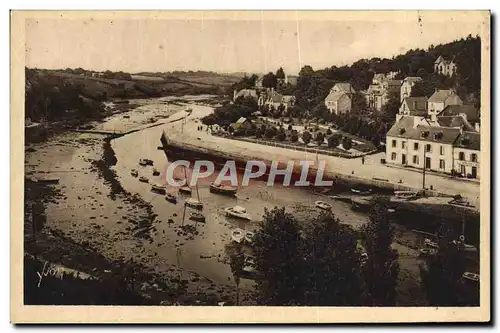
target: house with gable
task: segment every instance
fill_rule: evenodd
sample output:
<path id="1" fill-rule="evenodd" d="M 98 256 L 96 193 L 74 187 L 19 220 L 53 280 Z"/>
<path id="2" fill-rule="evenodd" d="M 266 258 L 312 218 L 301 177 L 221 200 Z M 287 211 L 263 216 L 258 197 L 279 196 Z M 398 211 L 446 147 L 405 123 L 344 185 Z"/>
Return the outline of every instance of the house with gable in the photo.
<path id="1" fill-rule="evenodd" d="M 416 83 L 421 81 L 423 80 L 419 77 L 407 77 L 402 81 L 400 95 L 401 103 L 406 97 L 410 97 L 412 88 Z"/>
<path id="2" fill-rule="evenodd" d="M 350 112 L 352 107 L 352 95 L 355 91 L 349 83 L 341 82 L 343 83 L 336 83 L 331 89 L 329 94 L 325 99 L 325 105 L 330 112 L 336 114 L 345 114 Z"/>
<path id="3" fill-rule="evenodd" d="M 423 117 L 427 116 L 427 97 L 406 97 L 401 104 L 399 111 L 399 115 L 414 116 Z"/>
<path id="4" fill-rule="evenodd" d="M 453 59 L 451 60 L 446 60 L 443 56 L 439 56 L 434 63 L 434 72 L 438 74 L 440 74 L 451 77 L 457 72 L 457 66 Z"/>
<path id="5" fill-rule="evenodd" d="M 427 107 L 428 111 L 428 115 L 432 121 L 436 121 L 437 115 L 442 111 L 449 105 L 462 105 L 463 103 L 459 96 L 458 96 L 454 90 L 450 89 L 441 90 L 437 88 L 434 93 L 428 100 L 428 105 Z"/>

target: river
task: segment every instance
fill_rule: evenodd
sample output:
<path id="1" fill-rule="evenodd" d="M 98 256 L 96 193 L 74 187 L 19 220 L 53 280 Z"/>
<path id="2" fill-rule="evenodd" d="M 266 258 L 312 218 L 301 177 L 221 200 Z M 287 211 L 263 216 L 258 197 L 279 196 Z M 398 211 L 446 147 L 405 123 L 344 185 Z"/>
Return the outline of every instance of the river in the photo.
<path id="1" fill-rule="evenodd" d="M 331 200 L 320 194 L 304 189 L 279 186 L 268 187 L 264 181 L 254 181 L 251 186 L 240 188 L 235 198 L 210 193 L 206 183 L 198 187 L 199 197 L 204 206 L 205 223 L 196 223 L 183 217 L 185 197 L 179 196 L 177 205 L 166 201 L 163 195 L 152 193 L 150 184 L 140 182 L 129 173 L 134 168 L 154 182 L 162 182 L 165 168 L 176 156 L 166 156 L 164 151 L 157 149 L 162 131 L 173 126 L 170 121 L 177 120 L 190 99 L 192 108 L 209 108 L 199 105 L 200 97 L 183 96 L 182 102 L 174 103 L 165 98 L 135 101 L 137 108 L 128 112 L 111 116 L 105 122 L 93 124 L 95 129 L 126 131 L 138 126 L 152 123 L 151 118 L 155 118 L 159 126 L 148 128 L 111 140 L 111 145 L 117 160 L 112 168 L 125 194 L 114 196 L 109 184 L 91 162 L 101 158 L 103 153 L 103 136 L 83 133 L 65 133 L 40 144 L 27 145 L 25 170 L 27 174 L 40 175 L 48 174 L 59 178 L 60 198 L 46 204 L 47 226 L 61 231 L 66 235 L 82 244 L 92 247 L 107 257 L 117 260 L 138 262 L 166 276 L 175 272 L 182 275 L 195 275 L 212 283 L 230 288 L 234 286 L 231 271 L 226 259 L 225 248 L 231 241 L 230 232 L 236 227 L 254 231 L 265 210 L 282 205 L 300 221 L 306 221 L 319 212 L 313 203 L 318 200 L 328 201 L 332 206 L 332 210 L 341 222 L 358 229 L 369 220 L 365 214 L 352 211 L 347 204 Z M 419 284 L 417 252 L 399 241 L 394 245 L 400 253 L 402 285 L 402 303 L 417 305 L 424 303 L 422 297 L 415 294 Z M 243 222 L 228 218 L 224 214 L 224 208 L 236 205 L 244 206 L 253 218 L 253 222 Z M 153 177 L 151 167 L 140 167 L 137 162 L 142 158 L 151 159 L 161 174 Z M 412 239 L 411 232 L 398 226 L 396 236 L 402 239 Z M 196 225 L 196 234 L 185 233 L 180 227 L 184 224 Z M 253 281 L 243 279 L 241 289 L 252 290 Z M 202 284 L 193 284 L 202 292 L 206 292 Z M 198 197 L 195 190 L 193 196 Z"/>

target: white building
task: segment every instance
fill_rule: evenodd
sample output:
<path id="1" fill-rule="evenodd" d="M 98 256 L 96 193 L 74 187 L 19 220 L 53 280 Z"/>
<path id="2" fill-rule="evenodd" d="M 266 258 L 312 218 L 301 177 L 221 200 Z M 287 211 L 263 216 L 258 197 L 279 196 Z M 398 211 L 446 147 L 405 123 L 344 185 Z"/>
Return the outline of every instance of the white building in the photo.
<path id="1" fill-rule="evenodd" d="M 460 174 L 464 177 L 480 179 L 480 134 L 476 132 L 462 132 L 454 144 L 454 151 L 453 156 L 454 162 L 453 169 Z"/>
<path id="2" fill-rule="evenodd" d="M 426 117 L 427 115 L 427 97 L 407 97 L 402 101 L 399 111 L 399 115 Z"/>
<path id="3" fill-rule="evenodd" d="M 442 90 L 436 89 L 434 93 L 428 100 L 428 104 L 427 108 L 429 117 L 434 121 L 436 120 L 438 114 L 445 109 L 448 105 L 462 105 L 463 103 L 459 96 L 452 89 Z"/>
<path id="4" fill-rule="evenodd" d="M 411 96 L 411 91 L 414 85 L 418 82 L 422 81 L 423 80 L 419 77 L 406 77 L 403 81 L 401 85 L 401 87 L 400 98 L 401 102 L 406 98 Z"/>
<path id="5" fill-rule="evenodd" d="M 452 76 L 457 73 L 457 66 L 453 60 L 446 60 L 443 56 L 439 56 L 436 60 L 434 64 L 434 72 L 440 74 L 451 77 Z"/>

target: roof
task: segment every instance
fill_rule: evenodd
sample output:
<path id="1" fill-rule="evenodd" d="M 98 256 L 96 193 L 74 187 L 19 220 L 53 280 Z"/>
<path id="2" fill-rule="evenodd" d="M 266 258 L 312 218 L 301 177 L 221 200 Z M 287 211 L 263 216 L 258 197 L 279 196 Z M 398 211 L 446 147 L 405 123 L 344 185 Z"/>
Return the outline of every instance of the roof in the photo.
<path id="1" fill-rule="evenodd" d="M 403 116 L 399 121 L 395 123 L 387 133 L 387 137 L 396 137 L 431 142 L 437 142 L 445 144 L 453 144 L 460 134 L 460 129 L 456 128 L 438 127 L 423 125 L 414 126 L 417 117 L 407 116 Z"/>
<path id="2" fill-rule="evenodd" d="M 248 120 L 244 117 L 240 117 L 236 123 L 234 124 L 241 124 L 245 122 L 246 121 Z"/>
<path id="3" fill-rule="evenodd" d="M 270 94 L 269 98 L 272 102 L 277 103 L 281 103 L 283 99 L 283 95 L 274 91 Z"/>
<path id="4" fill-rule="evenodd" d="M 348 95 L 343 91 L 339 91 L 337 92 L 330 92 L 328 96 L 324 99 L 326 100 L 331 101 L 337 101 L 344 95 L 348 97 Z"/>
<path id="5" fill-rule="evenodd" d="M 418 77 L 406 77 L 403 81 L 403 83 L 407 82 L 411 84 L 417 82 L 422 81 L 422 78 Z"/>
<path id="6" fill-rule="evenodd" d="M 282 99 L 284 103 L 285 102 L 289 102 L 295 100 L 295 96 L 291 95 L 283 95 Z"/>
<path id="7" fill-rule="evenodd" d="M 411 115 L 418 116 L 425 116 L 427 113 L 427 98 L 425 97 L 408 97 L 403 100 L 403 101 L 407 106 Z"/>
<path id="8" fill-rule="evenodd" d="M 242 89 L 236 94 L 235 98 L 241 97 L 242 96 L 247 97 L 245 96 L 249 96 L 257 98 L 257 91 L 253 89 Z"/>
<path id="9" fill-rule="evenodd" d="M 475 131 L 474 127 L 461 115 L 456 115 L 458 116 L 438 116 L 437 119 L 439 126 L 445 127 L 449 127 L 464 128 L 467 130 L 471 131 Z"/>
<path id="10" fill-rule="evenodd" d="M 434 63 L 436 64 L 442 62 L 449 63 L 453 62 L 453 58 L 452 60 L 445 59 L 443 56 L 439 56 Z"/>
<path id="11" fill-rule="evenodd" d="M 455 93 L 454 91 L 450 89 L 444 90 L 439 90 L 439 89 L 434 92 L 434 94 L 429 98 L 428 102 L 439 102 L 437 103 L 443 102 L 450 96 Z"/>
<path id="12" fill-rule="evenodd" d="M 448 105 L 437 115 L 440 116 L 454 116 L 462 114 L 466 114 L 466 119 L 470 122 L 477 122 L 479 119 L 479 113 L 477 109 L 473 106 L 471 105 Z"/>
<path id="13" fill-rule="evenodd" d="M 334 85 L 332 89 L 334 88 L 338 88 L 341 91 L 343 91 L 347 93 L 353 93 L 355 92 L 350 83 L 346 82 L 339 82 Z"/>
<path id="14" fill-rule="evenodd" d="M 402 80 L 398 80 L 390 79 L 391 80 L 387 80 L 386 82 L 388 86 L 401 86 L 402 82 L 403 82 Z"/>
<path id="15" fill-rule="evenodd" d="M 481 142 L 480 137 L 480 133 L 474 132 L 463 132 L 456 141 L 454 145 L 455 147 L 474 150 L 480 151 L 480 144 Z"/>

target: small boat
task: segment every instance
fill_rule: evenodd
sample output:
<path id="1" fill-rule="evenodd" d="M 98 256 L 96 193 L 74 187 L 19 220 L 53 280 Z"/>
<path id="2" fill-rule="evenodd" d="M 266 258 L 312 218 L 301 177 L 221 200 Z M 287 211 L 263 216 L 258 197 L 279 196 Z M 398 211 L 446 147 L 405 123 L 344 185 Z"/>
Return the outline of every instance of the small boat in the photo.
<path id="1" fill-rule="evenodd" d="M 436 255 L 437 253 L 437 249 L 433 248 L 423 248 L 419 250 L 419 255 L 422 256 L 427 256 Z"/>
<path id="2" fill-rule="evenodd" d="M 134 177 L 138 177 L 138 171 L 136 169 L 132 169 L 131 171 L 131 175 Z"/>
<path id="3" fill-rule="evenodd" d="M 466 200 L 462 198 L 460 199 L 455 199 L 448 202 L 448 204 L 453 205 L 465 207 L 475 207 Z"/>
<path id="4" fill-rule="evenodd" d="M 188 108 L 184 110 L 186 113 L 191 114 L 193 110 L 190 108 Z"/>
<path id="5" fill-rule="evenodd" d="M 372 189 L 366 188 L 351 188 L 351 192 L 355 194 L 362 195 L 370 195 L 372 193 Z"/>
<path id="6" fill-rule="evenodd" d="M 244 207 L 238 206 L 233 206 L 235 207 L 225 208 L 224 210 L 227 216 L 238 218 L 246 220 L 251 220 L 251 218 L 249 214 L 247 214 L 246 210 Z"/>
<path id="7" fill-rule="evenodd" d="M 245 234 L 245 241 L 250 244 L 253 243 L 253 238 L 255 234 L 254 232 L 250 231 L 246 231 Z"/>
<path id="8" fill-rule="evenodd" d="M 153 168 L 153 174 L 152 172 L 153 176 L 157 176 L 161 174 L 160 173 L 156 168 Z"/>
<path id="9" fill-rule="evenodd" d="M 143 166 L 147 166 L 148 164 L 147 160 L 143 159 L 140 159 L 139 161 L 139 165 Z"/>
<path id="10" fill-rule="evenodd" d="M 153 160 L 149 159 L 144 159 L 144 161 L 145 161 L 147 165 L 149 165 L 153 166 L 154 162 Z"/>
<path id="11" fill-rule="evenodd" d="M 126 119 L 130 118 L 130 115 L 125 115 L 122 117 Z"/>
<path id="12" fill-rule="evenodd" d="M 424 245 L 427 247 L 438 249 L 439 249 L 439 247 L 438 243 L 434 242 L 429 239 L 425 238 L 427 239 L 424 239 Z"/>
<path id="13" fill-rule="evenodd" d="M 464 279 L 476 282 L 479 282 L 480 280 L 480 275 L 475 273 L 469 272 L 464 272 L 462 276 Z"/>
<path id="14" fill-rule="evenodd" d="M 192 193 L 192 189 L 188 186 L 186 185 L 181 187 L 177 190 L 181 193 L 188 194 L 190 195 Z"/>
<path id="15" fill-rule="evenodd" d="M 139 176 L 139 181 L 141 182 L 148 183 L 149 181 L 147 177 L 143 176 L 141 176 L 140 178 Z"/>
<path id="16" fill-rule="evenodd" d="M 418 193 L 413 191 L 394 191 L 394 195 L 399 199 L 403 199 L 408 200 L 416 198 L 418 195 Z"/>
<path id="17" fill-rule="evenodd" d="M 161 184 L 152 184 L 151 187 L 151 191 L 161 193 L 161 194 L 165 194 L 166 193 L 166 189 L 165 185 Z"/>
<path id="18" fill-rule="evenodd" d="M 238 228 L 231 231 L 231 236 L 232 240 L 238 243 L 240 243 L 244 240 L 245 236 L 245 231 L 241 229 Z"/>
<path id="19" fill-rule="evenodd" d="M 216 193 L 233 196 L 236 194 L 237 190 L 238 189 L 231 186 L 230 186 L 219 184 L 212 183 L 209 189 L 211 193 Z"/>
<path id="20" fill-rule="evenodd" d="M 190 219 L 196 221 L 201 222 L 205 222 L 205 217 L 202 213 L 198 212 L 191 212 L 190 215 Z"/>
<path id="21" fill-rule="evenodd" d="M 166 200 L 174 204 L 178 203 L 177 202 L 177 200 L 176 196 L 170 193 L 167 193 L 165 197 Z"/>
<path id="22" fill-rule="evenodd" d="M 203 203 L 202 203 L 196 199 L 190 198 L 189 198 L 185 201 L 185 205 L 192 208 L 197 209 L 203 209 Z"/>
<path id="23" fill-rule="evenodd" d="M 329 210 L 331 209 L 331 205 L 325 202 L 321 201 L 316 201 L 315 204 L 317 207 L 325 210 Z"/>

